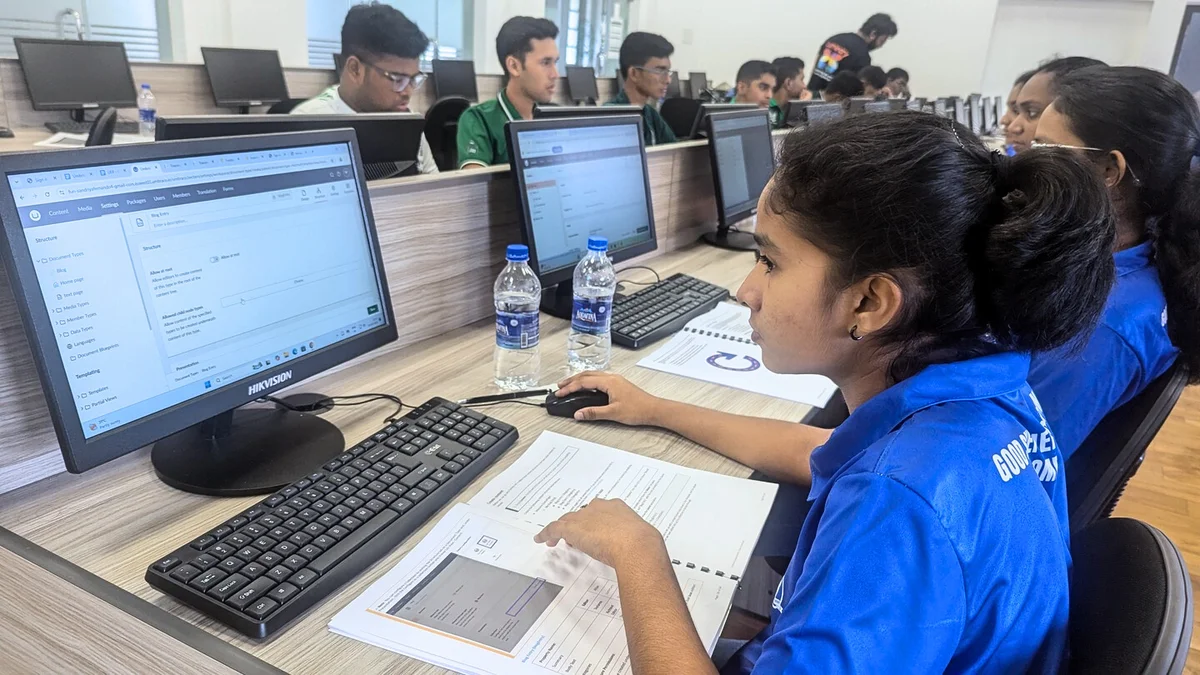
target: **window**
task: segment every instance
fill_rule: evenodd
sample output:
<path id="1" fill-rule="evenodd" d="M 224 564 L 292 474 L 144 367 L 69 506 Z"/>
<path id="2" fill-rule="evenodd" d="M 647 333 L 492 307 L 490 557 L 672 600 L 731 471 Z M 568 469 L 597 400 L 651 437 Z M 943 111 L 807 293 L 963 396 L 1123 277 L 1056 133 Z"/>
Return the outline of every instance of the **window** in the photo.
<path id="1" fill-rule="evenodd" d="M 627 32 L 630 0 L 547 0 L 545 16 L 555 22 L 560 27 L 559 46 L 563 65 L 590 66 L 601 75 L 614 76 L 617 71 L 620 45 Z"/>
<path id="2" fill-rule="evenodd" d="M 422 56 L 422 67 L 426 69 L 433 58 L 450 59 L 470 59 L 474 0 L 383 0 L 388 4 L 398 9 L 419 26 L 431 41 L 430 49 Z M 356 0 L 307 0 L 308 48 L 310 67 L 333 68 L 333 54 L 341 52 L 340 31 L 346 13 Z"/>
<path id="3" fill-rule="evenodd" d="M 82 39 L 125 42 L 129 61 L 160 61 L 160 45 L 156 0 L 44 0 L 40 2 L 25 0 L 0 0 L 0 58 L 16 58 L 12 37 L 54 38 L 75 38 L 81 35 Z"/>

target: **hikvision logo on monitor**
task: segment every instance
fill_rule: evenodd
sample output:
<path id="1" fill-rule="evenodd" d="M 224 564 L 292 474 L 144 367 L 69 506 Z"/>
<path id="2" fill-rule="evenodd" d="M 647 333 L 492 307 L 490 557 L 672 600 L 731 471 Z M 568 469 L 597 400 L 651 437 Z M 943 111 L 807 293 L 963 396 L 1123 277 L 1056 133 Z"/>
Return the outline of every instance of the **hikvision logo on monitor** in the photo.
<path id="1" fill-rule="evenodd" d="M 292 379 L 292 371 L 290 370 L 253 384 L 249 386 L 248 395 L 254 395 L 267 390 Z"/>

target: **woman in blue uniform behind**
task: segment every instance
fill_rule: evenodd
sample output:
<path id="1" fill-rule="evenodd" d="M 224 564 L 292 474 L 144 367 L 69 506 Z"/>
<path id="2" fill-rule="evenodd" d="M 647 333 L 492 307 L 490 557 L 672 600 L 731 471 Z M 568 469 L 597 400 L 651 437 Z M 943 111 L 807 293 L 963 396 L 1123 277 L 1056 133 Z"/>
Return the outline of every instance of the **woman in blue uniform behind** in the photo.
<path id="1" fill-rule="evenodd" d="M 1038 395 L 1065 459 L 1069 458 L 1104 416 L 1137 395 L 1181 357 L 1189 368 L 1192 383 L 1200 379 L 1200 177 L 1192 169 L 1193 158 L 1200 152 L 1200 111 L 1194 98 L 1181 83 L 1162 73 L 1144 68 L 1097 66 L 1061 76 L 1057 96 L 1038 121 L 1034 144 L 1067 147 L 1088 158 L 1106 183 L 1117 214 L 1117 234 L 1113 252 L 1118 276 L 1099 324 L 1082 350 L 1065 349 L 1034 356 L 1028 381 Z"/>
<path id="2" fill-rule="evenodd" d="M 811 458 L 811 505 L 791 564 L 777 592 L 769 626 L 726 664 L 722 673 L 1057 672 L 1065 651 L 1070 561 L 1061 457 L 1026 380 L 1029 351 L 1055 348 L 1094 326 L 1114 277 L 1111 250 L 1115 227 L 1105 189 L 1085 159 L 1069 151 L 1046 150 L 1011 158 L 987 151 L 968 131 L 934 115 L 904 112 L 850 118 L 815 132 L 788 135 L 777 172 L 761 198 L 757 229 L 759 260 L 737 294 L 752 311 L 751 321 L 767 367 L 779 373 L 822 373 L 839 384 L 852 413 Z M 553 545 L 562 540 L 615 568 L 633 672 L 641 674 L 717 672 L 694 629 L 660 534 L 620 501 L 598 500 L 544 528 L 537 540 Z M 566 388 L 609 386 L 612 376 L 588 374 L 573 379 Z"/>

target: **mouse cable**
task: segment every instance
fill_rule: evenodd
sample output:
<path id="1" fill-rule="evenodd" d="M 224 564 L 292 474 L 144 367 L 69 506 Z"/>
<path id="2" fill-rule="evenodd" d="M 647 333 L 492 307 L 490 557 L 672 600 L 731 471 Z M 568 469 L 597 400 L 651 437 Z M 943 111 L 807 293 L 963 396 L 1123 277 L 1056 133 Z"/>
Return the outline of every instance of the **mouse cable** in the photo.
<path id="1" fill-rule="evenodd" d="M 651 267 L 638 265 L 636 266 L 628 266 L 616 272 L 619 274 L 631 270 L 643 270 L 648 271 L 654 274 L 655 280 L 654 282 L 642 282 L 626 280 L 619 280 L 620 283 L 626 283 L 634 285 L 639 285 L 646 286 L 661 282 L 661 278 L 658 272 Z"/>
<path id="2" fill-rule="evenodd" d="M 518 404 L 535 407 L 546 408 L 545 403 L 536 403 L 524 400 L 514 399 L 508 399 L 510 400 L 495 401 L 483 403 L 463 404 L 459 404 L 463 407 L 475 408 L 484 407 L 488 407 L 507 404 Z"/>
<path id="3" fill-rule="evenodd" d="M 387 422 L 393 422 L 401 416 L 405 408 L 416 408 L 405 403 L 398 397 L 390 394 L 374 393 L 364 393 L 351 395 L 326 397 L 318 400 L 313 403 L 296 406 L 274 396 L 261 397 L 256 401 L 273 403 L 291 412 L 304 413 L 310 413 L 330 407 L 343 407 L 363 405 L 385 400 L 397 405 L 395 413 L 387 418 Z"/>
<path id="4" fill-rule="evenodd" d="M 531 390 L 521 391 L 473 397 L 456 401 L 457 405 L 469 406 L 481 404 L 487 404 L 511 401 L 516 399 L 544 397 L 556 391 L 558 388 L 542 388 Z"/>

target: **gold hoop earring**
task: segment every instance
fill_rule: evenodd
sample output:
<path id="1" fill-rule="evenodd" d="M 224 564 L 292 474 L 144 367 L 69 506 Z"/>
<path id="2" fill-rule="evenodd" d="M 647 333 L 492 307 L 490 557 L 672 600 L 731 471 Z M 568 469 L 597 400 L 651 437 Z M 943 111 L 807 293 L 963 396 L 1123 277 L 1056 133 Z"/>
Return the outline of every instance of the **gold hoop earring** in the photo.
<path id="1" fill-rule="evenodd" d="M 858 327 L 856 323 L 849 331 L 850 338 L 854 341 L 861 341 L 864 336 L 858 334 Z"/>

